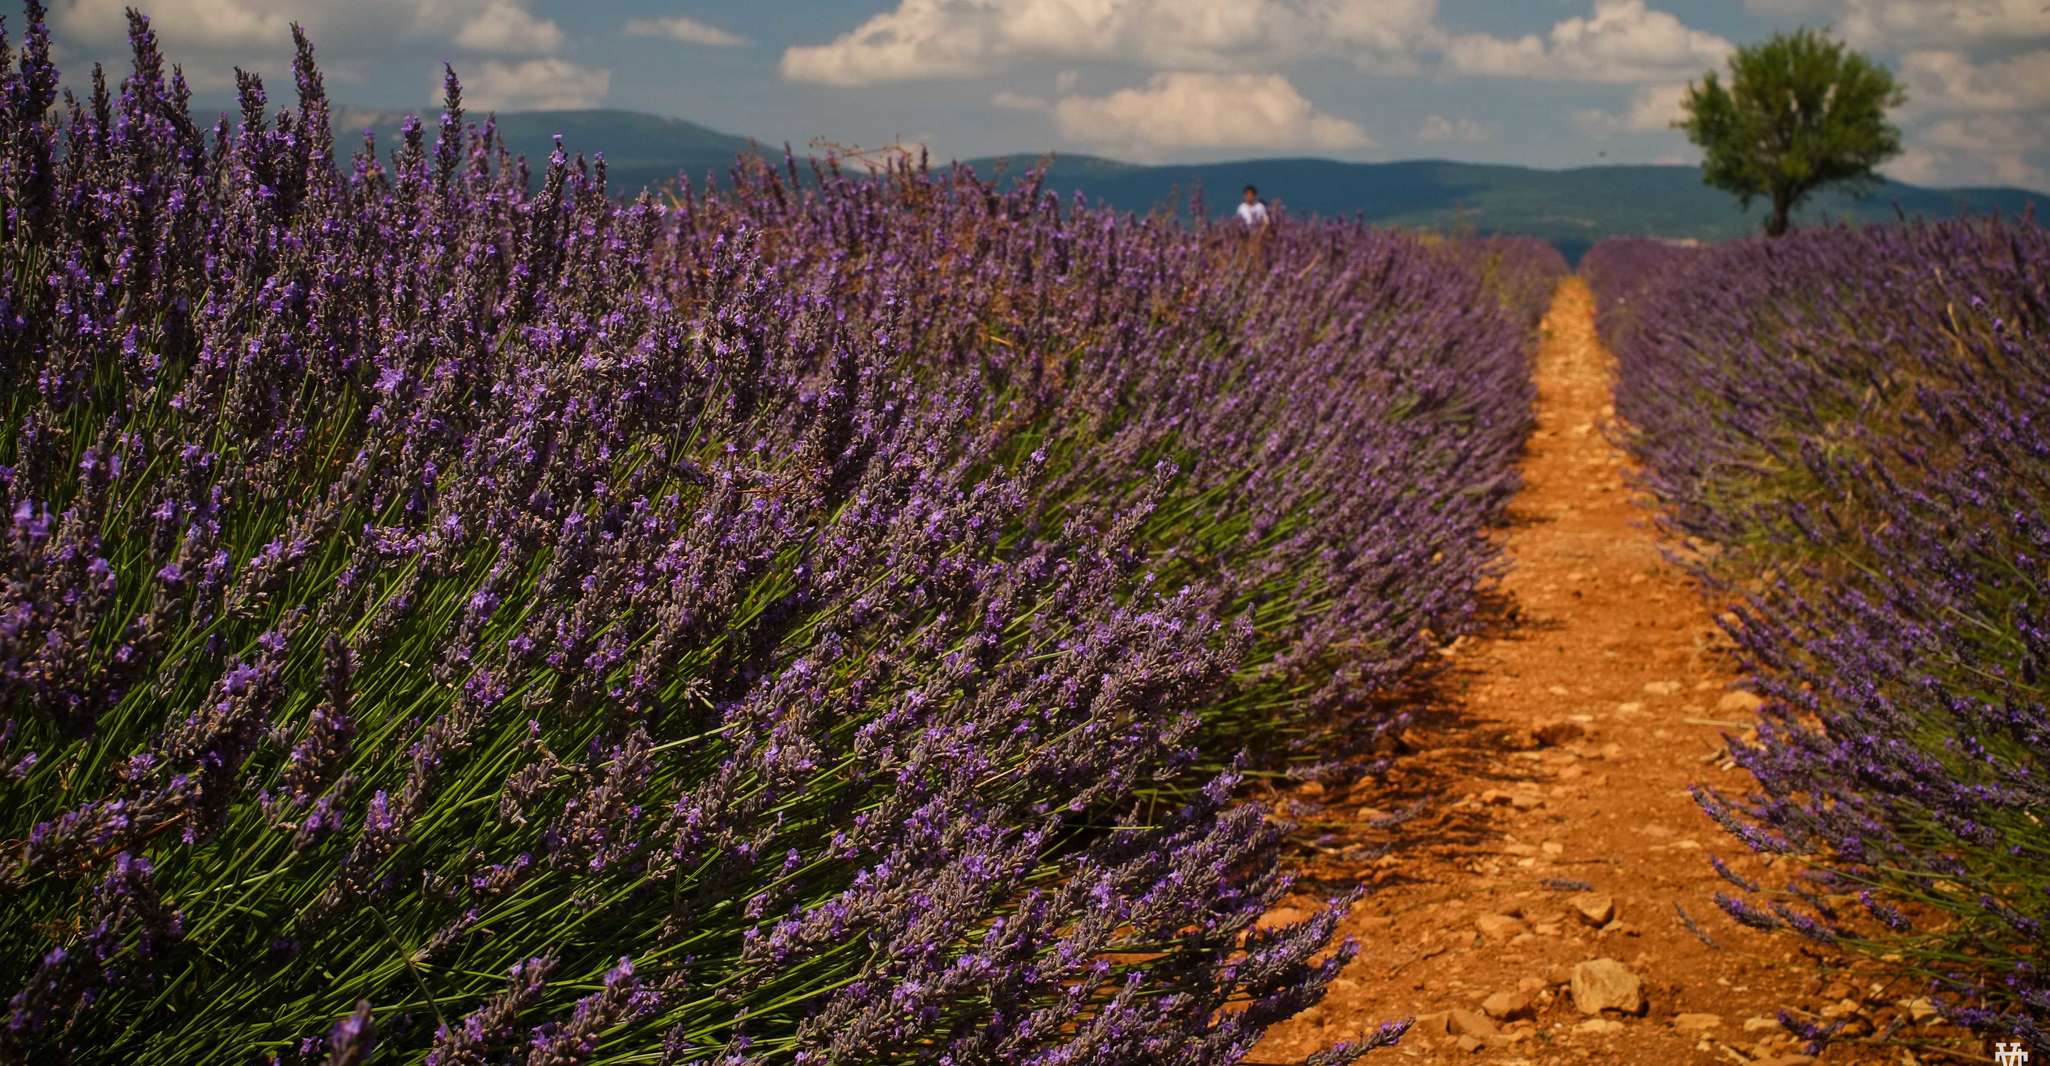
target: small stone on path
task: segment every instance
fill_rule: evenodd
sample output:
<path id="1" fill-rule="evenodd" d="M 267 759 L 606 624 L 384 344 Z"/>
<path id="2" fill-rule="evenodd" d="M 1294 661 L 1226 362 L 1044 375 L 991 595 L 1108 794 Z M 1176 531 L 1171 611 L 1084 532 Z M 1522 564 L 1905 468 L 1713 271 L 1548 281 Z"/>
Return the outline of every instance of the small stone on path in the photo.
<path id="1" fill-rule="evenodd" d="M 1684 1030 L 1705 1030 L 1719 1028 L 1722 1024 L 1721 1016 L 1710 1013 L 1682 1013 L 1675 1016 L 1673 1023 L 1675 1027 Z"/>
<path id="2" fill-rule="evenodd" d="M 1612 958 L 1597 958 L 1577 964 L 1571 973 L 1570 988 L 1576 1008 L 1583 1014 L 1594 1015 L 1611 1010 L 1627 1014 L 1641 1014 L 1646 1006 L 1641 991 L 1641 981 L 1626 965 Z"/>
<path id="3" fill-rule="evenodd" d="M 1520 991 L 1502 991 L 1490 995 L 1482 1002 L 1482 1009 L 1489 1017 L 1499 1020 L 1512 1020 L 1530 1016 L 1533 1012 L 1530 997 L 1527 993 Z"/>
<path id="4" fill-rule="evenodd" d="M 1485 1040 L 1497 1038 L 1500 1034 L 1499 1030 L 1488 1018 L 1477 1012 L 1464 1008 L 1454 1008 L 1448 1012 L 1451 1028 L 1456 1033 Z"/>
<path id="5" fill-rule="evenodd" d="M 1607 926 L 1615 918 L 1615 905 L 1612 897 L 1605 893 L 1588 891 L 1579 893 L 1569 897 L 1568 901 L 1584 923 L 1597 928 Z"/>
<path id="6" fill-rule="evenodd" d="M 1527 930 L 1524 923 L 1518 919 L 1507 915 L 1491 914 L 1478 917 L 1475 922 L 1476 927 L 1490 940 L 1507 940 Z"/>
<path id="7" fill-rule="evenodd" d="M 1420 1036 L 1443 1037 L 1451 1035 L 1452 1031 L 1449 1011 L 1436 1011 L 1417 1016 L 1410 1032 Z"/>

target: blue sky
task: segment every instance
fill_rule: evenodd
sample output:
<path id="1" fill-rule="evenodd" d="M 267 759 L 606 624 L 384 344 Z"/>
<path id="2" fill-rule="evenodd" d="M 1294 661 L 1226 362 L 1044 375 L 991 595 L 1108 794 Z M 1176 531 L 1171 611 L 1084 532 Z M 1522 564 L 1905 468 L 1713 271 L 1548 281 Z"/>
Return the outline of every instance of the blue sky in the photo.
<path id="1" fill-rule="evenodd" d="M 1720 63 L 1730 46 L 1798 25 L 1827 25 L 1901 73 L 1912 98 L 1900 118 L 1908 151 L 1888 169 L 1908 181 L 1947 184 L 2011 183 L 2050 190 L 2050 5 L 2043 0 L 1045 0 L 786 0 L 748 4 L 655 0 L 55 0 L 53 18 L 62 59 L 119 61 L 122 6 L 139 1 L 209 103 L 219 107 L 232 63 L 262 71 L 282 89 L 292 19 L 311 29 L 336 100 L 363 109 L 421 108 L 430 98 L 443 59 L 455 63 L 475 106 L 503 109 L 609 106 L 661 113 L 773 142 L 924 143 L 941 159 L 1048 148 L 1149 161 L 1312 155 L 1364 160 L 1436 157 L 1554 167 L 1613 162 L 1695 162 L 1695 153 L 1666 126 L 1685 81 Z"/>

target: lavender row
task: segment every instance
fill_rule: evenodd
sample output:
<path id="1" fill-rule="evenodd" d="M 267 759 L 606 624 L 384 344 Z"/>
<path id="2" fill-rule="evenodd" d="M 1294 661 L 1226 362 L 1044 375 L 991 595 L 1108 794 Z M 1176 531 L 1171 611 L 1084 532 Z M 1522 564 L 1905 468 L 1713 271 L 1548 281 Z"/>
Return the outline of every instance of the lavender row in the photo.
<path id="1" fill-rule="evenodd" d="M 2050 235 L 2031 221 L 1983 220 L 1856 230 L 1834 229 L 1683 254 L 1637 246 L 1596 248 L 1589 268 L 1619 308 L 1602 323 L 1622 365 L 1617 408 L 1676 531 L 1704 551 L 1703 574 L 1743 604 L 1730 628 L 1765 703 L 1756 743 L 1733 748 L 1759 787 L 1745 797 L 1701 787 L 1703 807 L 1753 850 L 1797 860 L 1785 884 L 1756 884 L 1736 876 L 1724 907 L 1743 923 L 1805 936 L 1921 982 L 1949 1017 L 1993 1038 L 2050 1049 L 2050 827 L 2050 615 Z M 1793 1016 L 1795 1026 L 1826 1040 L 1836 1029 Z"/>
<path id="2" fill-rule="evenodd" d="M 1618 237 L 1597 242 L 1584 256 L 1578 270 L 1598 296 L 1597 319 L 1601 336 L 1612 349 L 1619 350 L 1629 345 L 1629 335 L 1647 296 L 1663 287 L 1681 284 L 1677 275 L 1702 253 L 1697 244 L 1647 237 Z"/>
<path id="3" fill-rule="evenodd" d="M 1492 235 L 1455 241 L 1448 245 L 1453 255 L 1466 262 L 1481 275 L 1484 284 L 1499 300 L 1514 320 L 1534 331 L 1550 305 L 1559 283 L 1571 270 L 1557 247 L 1539 238 L 1513 235 Z"/>
<path id="4" fill-rule="evenodd" d="M 1469 623 L 1528 413 L 1527 323 L 1473 263 L 1356 225 L 1282 225 L 1259 238 L 1112 215 L 962 174 L 739 168 L 720 183 L 626 204 L 607 197 L 603 166 L 559 151 L 532 175 L 464 114 L 453 73 L 441 117 L 336 165 L 328 104 L 309 44 L 299 41 L 295 108 L 272 110 L 257 79 L 240 75 L 241 112 L 202 128 L 140 17 L 129 77 L 61 96 L 38 4 L 0 50 L 0 365 L 6 401 L 0 465 L 0 978 L 7 1000 L 0 1059 L 526 1062 L 1236 1062 L 1269 1024 L 1312 1003 L 1354 947 L 1329 951 L 1336 911 L 1268 932 L 1250 928 L 1286 888 L 1265 813 L 1233 796 L 1244 773 L 1350 773 L 1401 716 L 1377 708 Z M 1400 1032 L 1391 1025 L 1319 1057 L 1337 1063 Z"/>

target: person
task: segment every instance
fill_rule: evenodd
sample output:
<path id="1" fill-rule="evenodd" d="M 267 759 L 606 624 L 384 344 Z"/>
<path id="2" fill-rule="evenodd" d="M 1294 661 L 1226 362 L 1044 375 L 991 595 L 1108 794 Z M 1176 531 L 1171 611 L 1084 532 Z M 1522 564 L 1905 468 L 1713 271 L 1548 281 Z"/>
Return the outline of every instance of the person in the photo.
<path id="1" fill-rule="evenodd" d="M 1267 207 L 1260 199 L 1257 188 L 1253 185 L 1249 184 L 1244 187 L 1242 202 L 1238 207 L 1236 214 L 1240 222 L 1250 229 L 1264 228 L 1269 222 L 1269 215 Z"/>

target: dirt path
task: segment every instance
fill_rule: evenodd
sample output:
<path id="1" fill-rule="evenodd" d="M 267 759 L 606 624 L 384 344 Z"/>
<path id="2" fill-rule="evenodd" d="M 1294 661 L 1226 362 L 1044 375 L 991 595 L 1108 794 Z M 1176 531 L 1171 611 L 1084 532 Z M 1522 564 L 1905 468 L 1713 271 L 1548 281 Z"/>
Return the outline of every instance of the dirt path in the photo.
<path id="1" fill-rule="evenodd" d="M 1607 438 L 1611 365 L 1594 332 L 1590 291 L 1577 277 L 1563 284 L 1547 317 L 1537 368 L 1537 423 L 1504 543 L 1510 562 L 1493 631 L 1455 646 L 1442 704 L 1420 720 L 1391 779 L 1335 795 L 1313 785 L 1278 798 L 1286 813 L 1305 828 L 1305 898 L 1360 883 L 1370 887 L 1345 924 L 1363 948 L 1325 1003 L 1270 1036 L 1249 1062 L 1287 1061 L 1391 1016 L 1419 1015 L 1410 1037 L 1373 1061 L 1789 1063 L 1810 1061 L 1772 1018 L 1778 1008 L 1797 1003 L 1870 1015 L 1886 992 L 1820 977 L 1788 937 L 1767 938 L 1730 922 L 1711 900 L 1721 884 L 1706 860 L 1710 850 L 1753 875 L 1762 871 L 1701 814 L 1685 790 L 1691 782 L 1745 783 L 1723 755 L 1722 733 L 1749 725 L 1749 696 L 1733 692 L 1722 639 L 1696 589 L 1660 557 L 1654 535 L 1624 482 L 1625 457 Z M 1583 1014 L 1574 971 L 1594 959 L 1614 982 L 1640 981 L 1641 1012 L 1625 1009 Z M 1832 1047 L 1828 1062 L 1867 1061 L 1881 1054 L 1872 1048 Z M 1374 826 L 1413 809 L 1422 813 L 1397 829 Z"/>

